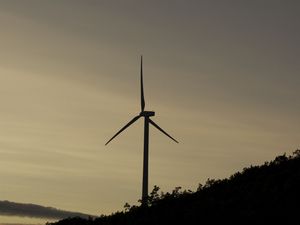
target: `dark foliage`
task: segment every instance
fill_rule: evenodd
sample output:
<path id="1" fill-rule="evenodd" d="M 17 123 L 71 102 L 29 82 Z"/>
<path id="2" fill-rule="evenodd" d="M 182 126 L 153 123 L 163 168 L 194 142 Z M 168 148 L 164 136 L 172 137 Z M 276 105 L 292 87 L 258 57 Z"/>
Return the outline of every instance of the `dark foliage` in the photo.
<path id="1" fill-rule="evenodd" d="M 92 219 L 69 218 L 52 224 L 55 225 L 142 225 L 183 224 L 187 225 L 200 224 L 295 224 L 299 221 L 300 199 L 300 150 L 296 150 L 292 156 L 287 157 L 285 154 L 277 157 L 272 161 L 260 166 L 251 166 L 233 175 L 228 179 L 218 180 L 208 179 L 205 185 L 200 184 L 196 192 L 189 191 L 181 191 L 180 187 L 175 188 L 171 193 L 158 193 L 159 187 L 155 186 L 148 199 L 148 207 L 131 206 L 126 202 L 124 212 L 117 212 L 108 216 L 102 216 Z"/>

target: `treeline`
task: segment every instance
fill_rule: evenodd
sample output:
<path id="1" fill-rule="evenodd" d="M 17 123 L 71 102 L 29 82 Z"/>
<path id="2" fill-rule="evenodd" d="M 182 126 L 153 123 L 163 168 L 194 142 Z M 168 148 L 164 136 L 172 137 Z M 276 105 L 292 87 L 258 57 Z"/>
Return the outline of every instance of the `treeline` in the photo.
<path id="1" fill-rule="evenodd" d="M 281 155 L 277 157 L 271 162 L 267 162 L 260 166 L 252 166 L 234 174 L 228 178 L 221 180 L 208 179 L 204 185 L 200 184 L 198 188 L 195 192 L 190 190 L 181 190 L 181 187 L 177 187 L 171 192 L 164 193 L 160 191 L 159 187 L 155 186 L 149 195 L 147 207 L 125 204 L 123 212 L 117 212 L 107 216 L 103 215 L 93 219 L 69 218 L 51 224 L 54 225 L 140 225 L 185 224 L 183 225 L 196 224 L 294 224 L 299 223 L 300 199 L 300 150 L 296 150 L 292 156 Z"/>

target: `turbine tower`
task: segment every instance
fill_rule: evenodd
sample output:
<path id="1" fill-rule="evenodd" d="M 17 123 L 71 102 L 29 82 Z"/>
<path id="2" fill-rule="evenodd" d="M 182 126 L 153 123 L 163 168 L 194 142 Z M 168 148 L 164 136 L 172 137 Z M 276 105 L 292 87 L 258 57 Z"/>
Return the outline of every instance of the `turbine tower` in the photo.
<path id="1" fill-rule="evenodd" d="M 156 112 L 152 111 L 145 111 L 145 101 L 144 97 L 143 78 L 143 60 L 141 55 L 141 68 L 140 74 L 141 96 L 141 112 L 130 121 L 122 128 L 110 139 L 107 141 L 105 145 L 106 145 L 110 142 L 117 136 L 132 124 L 138 120 L 139 118 L 144 117 L 144 145 L 143 166 L 143 172 L 142 193 L 142 206 L 147 206 L 148 192 L 148 167 L 149 145 L 149 123 L 152 125 L 164 134 L 177 143 L 179 142 L 172 137 L 160 127 L 152 120 L 149 118 L 154 116 Z"/>

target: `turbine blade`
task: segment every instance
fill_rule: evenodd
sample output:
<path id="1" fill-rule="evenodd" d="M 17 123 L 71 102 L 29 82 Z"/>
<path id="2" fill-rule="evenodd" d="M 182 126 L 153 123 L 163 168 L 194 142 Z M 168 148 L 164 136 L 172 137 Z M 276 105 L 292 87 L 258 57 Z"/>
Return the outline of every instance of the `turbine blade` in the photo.
<path id="1" fill-rule="evenodd" d="M 141 111 L 144 111 L 145 105 L 144 95 L 143 80 L 143 59 L 141 55 L 141 72 L 140 70 L 141 78 Z"/>
<path id="2" fill-rule="evenodd" d="M 150 119 L 149 118 L 149 122 L 155 127 L 167 136 L 177 143 L 179 143 L 177 140 L 172 137 L 166 132 L 161 128 L 153 121 Z"/>
<path id="3" fill-rule="evenodd" d="M 111 141 L 123 131 L 127 128 L 142 116 L 139 115 L 135 117 L 129 122 L 121 129 L 108 141 L 104 144 L 106 145 Z"/>

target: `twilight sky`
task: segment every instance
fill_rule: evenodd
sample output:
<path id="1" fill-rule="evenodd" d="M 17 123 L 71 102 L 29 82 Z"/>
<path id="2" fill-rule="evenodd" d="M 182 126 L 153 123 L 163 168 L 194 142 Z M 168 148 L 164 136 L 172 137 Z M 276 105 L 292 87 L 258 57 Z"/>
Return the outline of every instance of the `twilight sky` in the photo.
<path id="1" fill-rule="evenodd" d="M 142 119 L 105 147 L 104 143 L 120 128 L 140 111 L 139 58 L 143 53 L 146 109 L 156 111 L 154 121 L 181 142 L 177 145 L 155 129 L 150 129 L 150 188 L 157 184 L 164 191 L 170 191 L 176 186 L 194 190 L 208 178 L 224 178 L 241 169 L 252 164 L 259 164 L 285 152 L 289 154 L 300 147 L 300 104 L 299 97 L 300 75 L 300 5 L 299 1 L 259 0 L 156 1 L 134 0 L 120 1 L 66 0 L 42 1 L 1 0 L 0 5 L 0 167 L 0 201 L 6 200 L 21 203 L 30 203 L 94 215 L 105 214 L 122 209 L 125 202 L 135 204 L 141 195 L 143 128 Z M 0 223 L 40 223 L 46 220 L 3 216 L 0 211 Z"/>

